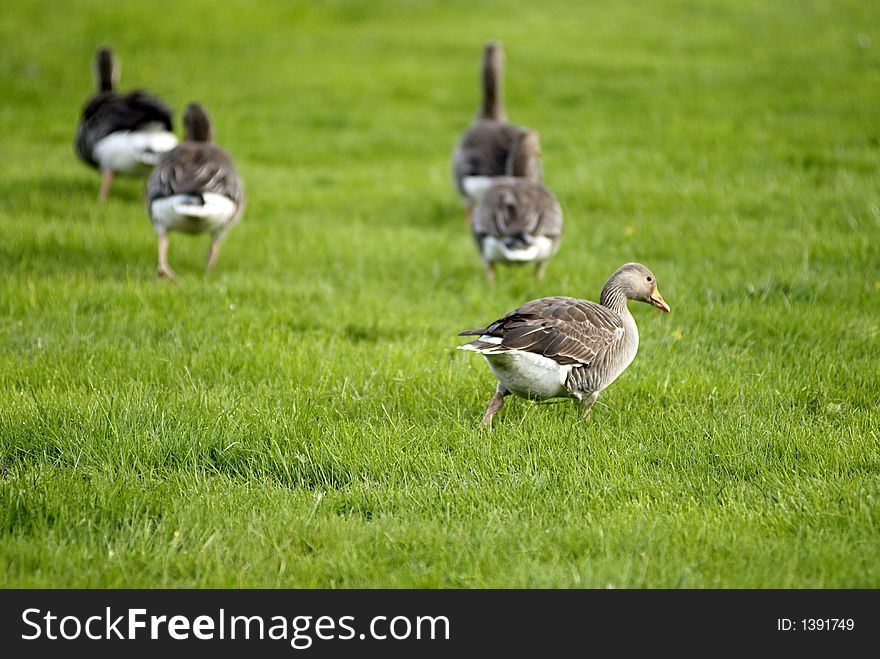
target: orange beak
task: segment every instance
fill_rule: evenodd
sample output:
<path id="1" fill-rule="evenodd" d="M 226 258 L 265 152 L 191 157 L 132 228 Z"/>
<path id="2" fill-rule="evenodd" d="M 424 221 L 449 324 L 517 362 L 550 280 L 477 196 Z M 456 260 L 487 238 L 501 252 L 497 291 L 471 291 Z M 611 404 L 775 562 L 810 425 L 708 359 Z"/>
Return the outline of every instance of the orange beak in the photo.
<path id="1" fill-rule="evenodd" d="M 664 300 L 659 291 L 655 285 L 653 292 L 649 298 L 649 302 L 654 306 L 664 312 L 670 312 L 670 307 Z"/>

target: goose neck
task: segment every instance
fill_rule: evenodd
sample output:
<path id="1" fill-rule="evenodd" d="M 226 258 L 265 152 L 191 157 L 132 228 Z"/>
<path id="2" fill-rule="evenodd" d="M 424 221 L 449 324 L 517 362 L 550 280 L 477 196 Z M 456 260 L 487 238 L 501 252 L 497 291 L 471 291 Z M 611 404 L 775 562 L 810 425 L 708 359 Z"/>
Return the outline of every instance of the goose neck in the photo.
<path id="1" fill-rule="evenodd" d="M 629 314 L 627 303 L 628 297 L 622 285 L 617 281 L 613 279 L 607 282 L 601 293 L 600 300 L 600 304 L 620 314 Z"/>

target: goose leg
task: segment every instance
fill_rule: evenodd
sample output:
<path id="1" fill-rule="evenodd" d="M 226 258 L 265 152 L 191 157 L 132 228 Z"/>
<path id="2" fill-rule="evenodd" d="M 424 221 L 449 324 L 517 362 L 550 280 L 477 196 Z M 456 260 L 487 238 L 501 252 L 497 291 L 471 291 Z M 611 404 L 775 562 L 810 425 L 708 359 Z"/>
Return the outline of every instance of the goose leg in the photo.
<path id="1" fill-rule="evenodd" d="M 99 201 L 103 203 L 107 200 L 114 175 L 113 170 L 109 169 L 102 170 L 102 180 L 99 195 Z"/>
<path id="2" fill-rule="evenodd" d="M 545 261 L 539 261 L 536 266 L 535 273 L 535 278 L 536 282 L 541 282 L 544 276 L 545 271 L 548 261 L 544 260 Z"/>
<path id="3" fill-rule="evenodd" d="M 488 282 L 492 286 L 495 282 L 495 272 L 493 263 L 490 261 L 484 261 L 484 268 Z"/>
<path id="4" fill-rule="evenodd" d="M 593 405 L 599 396 L 599 392 L 595 392 L 582 400 L 583 408 L 583 418 L 585 422 L 589 421 L 591 409 Z"/>
<path id="5" fill-rule="evenodd" d="M 218 237 L 212 238 L 206 268 L 206 274 L 209 274 L 213 272 L 219 252 L 220 246 L 220 238 Z"/>
<path id="6" fill-rule="evenodd" d="M 473 205 L 470 205 L 465 208 L 466 219 L 468 226 L 472 226 L 473 222 L 473 212 L 474 208 Z"/>
<path id="7" fill-rule="evenodd" d="M 166 232 L 158 233 L 158 259 L 157 276 L 167 278 L 173 282 L 177 281 L 175 273 L 169 267 L 167 255 L 168 257 L 169 240 Z"/>
<path id="8" fill-rule="evenodd" d="M 504 398 L 509 392 L 499 385 L 487 408 L 482 421 L 482 425 L 486 426 L 490 424 L 493 417 L 501 408 L 504 403 Z"/>

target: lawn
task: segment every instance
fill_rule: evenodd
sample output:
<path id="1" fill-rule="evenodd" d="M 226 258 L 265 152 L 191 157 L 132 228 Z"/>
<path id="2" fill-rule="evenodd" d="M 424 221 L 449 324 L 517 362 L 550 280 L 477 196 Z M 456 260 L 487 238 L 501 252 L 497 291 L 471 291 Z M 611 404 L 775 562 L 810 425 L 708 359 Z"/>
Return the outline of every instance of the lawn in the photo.
<path id="1" fill-rule="evenodd" d="M 648 2 L 269 2 L 64 3 L 9 0 L 0 18 L 0 440 L 0 587 L 440 587 L 795 588 L 880 588 L 880 4 L 858 0 L 792 2 L 663 0 Z M 113 46 L 122 64 L 121 88 L 145 87 L 167 99 L 179 116 L 188 101 L 200 100 L 214 119 L 216 140 L 235 156 L 249 196 L 244 218 L 228 237 L 213 277 L 201 273 L 209 240 L 172 234 L 171 259 L 180 285 L 155 279 L 155 238 L 143 204 L 143 179 L 116 179 L 108 205 L 97 204 L 99 175 L 74 158 L 72 141 L 81 106 L 92 91 L 90 60 L 101 43 Z M 642 340 L 637 360 L 599 399 L 586 425 L 575 402 L 537 404 L 510 398 L 489 431 L 478 424 L 495 382 L 481 357 L 458 350 L 458 331 L 488 323 L 526 300 L 559 293 L 593 300 L 616 267 L 634 259 L 653 269 L 671 314 L 631 302 Z M 539 285 L 526 269 L 501 269 L 496 287 L 487 286 L 450 177 L 450 152 L 478 105 L 478 61 L 485 39 L 502 40 L 507 54 L 505 100 L 511 120 L 541 132 L 545 178 L 566 214 L 564 242 Z"/>

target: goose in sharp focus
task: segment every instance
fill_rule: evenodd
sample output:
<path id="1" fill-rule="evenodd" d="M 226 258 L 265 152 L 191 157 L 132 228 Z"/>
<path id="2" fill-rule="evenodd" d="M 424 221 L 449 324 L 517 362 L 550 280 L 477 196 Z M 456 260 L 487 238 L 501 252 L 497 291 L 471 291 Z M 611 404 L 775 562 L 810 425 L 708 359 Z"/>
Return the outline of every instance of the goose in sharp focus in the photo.
<path id="1" fill-rule="evenodd" d="M 659 293 L 653 273 L 641 263 L 626 263 L 613 274 L 602 289 L 599 303 L 562 296 L 548 297 L 528 302 L 484 328 L 463 331 L 459 335 L 480 337 L 458 348 L 481 353 L 499 382 L 481 422 L 487 426 L 503 404 L 504 398 L 511 393 L 534 401 L 560 397 L 575 398 L 581 402 L 585 421 L 589 418 L 590 410 L 600 393 L 618 377 L 634 359 L 638 349 L 638 330 L 627 305 L 628 299 L 646 302 L 665 312 L 671 310 Z"/>
<path id="2" fill-rule="evenodd" d="M 473 205 L 491 181 L 491 177 L 503 176 L 506 172 L 508 159 L 511 148 L 521 128 L 508 122 L 502 100 L 502 78 L 503 52 L 501 44 L 495 41 L 486 43 L 482 60 L 482 80 L 483 96 L 481 105 L 472 124 L 464 132 L 453 152 L 452 165 L 454 181 L 466 207 L 469 219 Z"/>
<path id="3" fill-rule="evenodd" d="M 536 280 L 541 281 L 547 262 L 558 250 L 563 228 L 562 211 L 554 196 L 540 181 L 540 144 L 538 135 L 534 130 L 522 129 L 517 136 L 508 161 L 508 176 L 495 178 L 480 198 L 473 212 L 471 225 L 474 238 L 483 260 L 487 277 L 491 283 L 495 279 L 494 263 L 536 263 Z"/>
<path id="4" fill-rule="evenodd" d="M 189 103 L 184 112 L 185 141 L 161 157 L 147 183 L 147 201 L 149 213 L 158 237 L 158 275 L 174 280 L 175 276 L 168 264 L 168 231 L 177 231 L 188 233 L 209 233 L 212 237 L 206 271 L 211 272 L 218 256 L 220 241 L 240 217 L 244 202 L 244 189 L 232 159 L 226 151 L 212 143 L 213 135 L 209 117 L 199 103 Z"/>
<path id="5" fill-rule="evenodd" d="M 133 91 L 127 94 L 117 94 L 115 89 L 119 73 L 119 66 L 110 48 L 98 48 L 94 62 L 94 72 L 99 89 L 89 100 L 83 110 L 75 141 L 77 153 L 83 161 L 103 172 L 98 200 L 105 201 L 108 196 L 114 173 L 130 175 L 144 175 L 156 164 L 159 155 L 172 149 L 178 141 L 172 130 L 172 111 L 161 99 L 142 91 Z"/>

